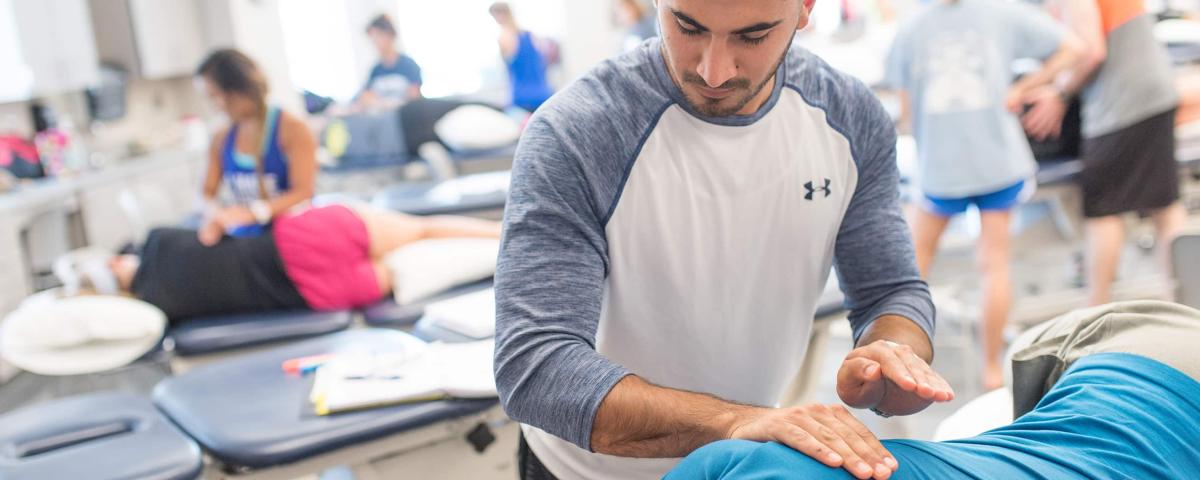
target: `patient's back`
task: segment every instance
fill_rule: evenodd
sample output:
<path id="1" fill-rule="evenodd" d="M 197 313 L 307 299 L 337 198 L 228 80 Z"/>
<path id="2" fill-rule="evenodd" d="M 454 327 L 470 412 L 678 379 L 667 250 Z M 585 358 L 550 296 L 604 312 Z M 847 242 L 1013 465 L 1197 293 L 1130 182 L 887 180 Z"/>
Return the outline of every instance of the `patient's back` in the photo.
<path id="1" fill-rule="evenodd" d="M 1131 354 L 1106 353 L 1089 356 L 1077 361 L 1032 411 L 1011 424 L 971 438 L 940 443 L 910 440 L 884 440 L 884 445 L 902 465 L 892 478 L 941 480 L 963 478 L 994 479 L 1166 479 L 1196 478 L 1200 468 L 1200 383 L 1163 363 Z M 830 468 L 781 444 L 726 440 L 698 449 L 665 478 L 672 479 L 784 479 L 833 479 L 854 478 L 843 470 Z"/>
<path id="2" fill-rule="evenodd" d="M 141 265 L 133 281 L 132 290 L 137 297 L 161 309 L 173 323 L 195 317 L 285 309 L 306 308 L 306 304 L 286 274 L 270 231 L 256 237 L 227 237 L 211 248 L 200 244 L 195 231 L 175 228 L 159 228 L 150 232 L 141 253 Z"/>

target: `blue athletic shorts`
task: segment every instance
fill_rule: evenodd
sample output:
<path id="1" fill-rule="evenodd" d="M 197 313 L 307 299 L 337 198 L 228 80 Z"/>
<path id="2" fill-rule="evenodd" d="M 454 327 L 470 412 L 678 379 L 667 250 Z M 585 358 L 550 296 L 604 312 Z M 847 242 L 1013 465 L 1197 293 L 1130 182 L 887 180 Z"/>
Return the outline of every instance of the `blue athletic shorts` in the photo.
<path id="1" fill-rule="evenodd" d="M 998 191 L 985 194 L 959 198 L 946 198 L 936 197 L 926 194 L 923 207 L 928 211 L 940 216 L 949 217 L 966 212 L 969 206 L 973 204 L 981 211 L 991 211 L 1010 210 L 1024 199 L 1023 194 L 1026 188 L 1027 182 L 1023 180 Z"/>

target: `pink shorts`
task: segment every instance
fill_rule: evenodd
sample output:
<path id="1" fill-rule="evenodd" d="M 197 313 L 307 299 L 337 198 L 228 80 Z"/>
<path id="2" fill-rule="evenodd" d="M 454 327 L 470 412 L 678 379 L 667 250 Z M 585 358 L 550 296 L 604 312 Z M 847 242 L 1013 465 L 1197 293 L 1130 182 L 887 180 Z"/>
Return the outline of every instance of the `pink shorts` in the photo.
<path id="1" fill-rule="evenodd" d="M 273 234 L 286 273 L 309 306 L 316 310 L 337 310 L 361 307 L 378 301 L 382 295 L 370 257 L 368 232 L 362 220 L 347 207 L 337 205 L 311 209 L 296 215 L 281 216 L 274 221 Z"/>

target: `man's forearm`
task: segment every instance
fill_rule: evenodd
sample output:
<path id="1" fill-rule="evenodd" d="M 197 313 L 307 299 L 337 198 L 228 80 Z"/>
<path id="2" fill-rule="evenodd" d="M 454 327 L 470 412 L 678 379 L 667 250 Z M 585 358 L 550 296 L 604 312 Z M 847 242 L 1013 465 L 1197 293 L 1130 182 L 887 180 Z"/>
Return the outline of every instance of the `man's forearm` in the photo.
<path id="1" fill-rule="evenodd" d="M 894 315 L 888 315 L 879 318 L 868 327 L 858 342 L 856 347 L 864 346 L 879 340 L 885 340 L 900 344 L 907 345 L 913 348 L 915 353 L 928 363 L 932 363 L 933 355 L 933 349 L 929 338 L 925 331 L 913 321 L 903 317 Z"/>
<path id="2" fill-rule="evenodd" d="M 630 375 L 622 379 L 603 400 L 596 415 L 591 436 L 591 448 L 598 453 L 627 457 L 648 458 L 681 457 L 706 444 L 726 438 L 745 416 L 760 408 L 730 402 L 708 395 L 665 388 L 651 384 L 636 376 Z"/>
<path id="3" fill-rule="evenodd" d="M 1025 76 L 1015 83 L 1013 88 L 1021 93 L 1036 87 L 1053 82 L 1060 74 L 1078 63 L 1083 51 L 1083 44 L 1071 33 L 1067 32 L 1058 51 L 1043 63 L 1042 68 L 1035 72 Z"/>
<path id="4" fill-rule="evenodd" d="M 1081 51 L 1074 66 L 1057 82 L 1060 90 L 1070 97 L 1077 94 L 1088 84 L 1107 56 L 1107 40 L 1103 32 L 1101 15 L 1094 0 L 1065 0 L 1063 4 L 1064 19 L 1069 29 L 1079 39 Z"/>

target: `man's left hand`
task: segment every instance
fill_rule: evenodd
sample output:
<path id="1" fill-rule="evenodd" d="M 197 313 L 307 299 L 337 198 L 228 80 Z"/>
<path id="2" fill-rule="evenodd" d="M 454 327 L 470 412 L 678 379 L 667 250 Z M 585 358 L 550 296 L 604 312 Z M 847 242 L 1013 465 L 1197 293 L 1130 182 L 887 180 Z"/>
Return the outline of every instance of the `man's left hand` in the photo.
<path id="1" fill-rule="evenodd" d="M 838 373 L 837 390 L 842 401 L 853 408 L 875 408 L 893 415 L 906 415 L 918 412 L 933 402 L 948 402 L 954 398 L 954 392 L 950 385 L 907 345 L 900 344 L 885 340 L 878 340 L 853 350 L 848 354 Z"/>

